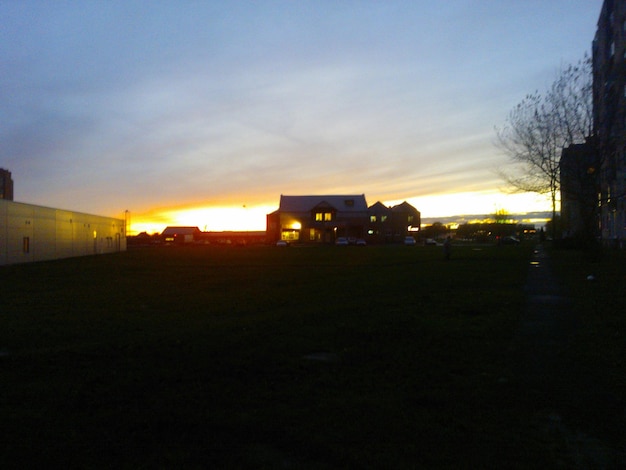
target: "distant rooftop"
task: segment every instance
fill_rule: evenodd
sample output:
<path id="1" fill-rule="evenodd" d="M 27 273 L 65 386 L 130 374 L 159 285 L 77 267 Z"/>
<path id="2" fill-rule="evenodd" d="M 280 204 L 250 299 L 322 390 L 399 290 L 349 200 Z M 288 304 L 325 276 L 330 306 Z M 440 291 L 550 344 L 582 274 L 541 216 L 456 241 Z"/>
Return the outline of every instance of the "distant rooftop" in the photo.
<path id="1" fill-rule="evenodd" d="M 365 195 L 317 195 L 295 196 L 281 195 L 280 202 L 280 210 L 287 212 L 308 212 L 316 207 L 326 205 L 345 212 L 359 212 L 368 210 Z"/>

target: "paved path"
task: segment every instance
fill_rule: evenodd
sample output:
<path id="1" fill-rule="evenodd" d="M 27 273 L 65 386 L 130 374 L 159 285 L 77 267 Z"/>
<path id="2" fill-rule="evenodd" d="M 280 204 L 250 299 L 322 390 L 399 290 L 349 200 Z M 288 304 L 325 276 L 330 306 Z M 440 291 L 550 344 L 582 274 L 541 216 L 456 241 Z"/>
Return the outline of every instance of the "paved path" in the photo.
<path id="1" fill-rule="evenodd" d="M 535 250 L 530 264 L 526 288 L 527 298 L 527 304 L 526 311 L 515 337 L 512 346 L 518 361 L 518 368 L 519 378 L 532 387 L 540 389 L 544 393 L 555 391 L 548 389 L 562 371 L 562 365 L 559 360 L 560 352 L 567 344 L 576 327 L 576 320 L 573 315 L 570 306 L 570 300 L 565 295 L 553 273 L 549 258 L 543 247 L 539 245 Z"/>
<path id="2" fill-rule="evenodd" d="M 526 310 L 511 345 L 511 349 L 514 366 L 515 382 L 519 387 L 524 400 L 531 401 L 541 422 L 539 423 L 542 436 L 555 442 L 556 452 L 561 455 L 562 462 L 570 464 L 575 468 L 597 468 L 602 469 L 619 468 L 616 463 L 624 463 L 624 452 L 611 448 L 601 441 L 589 435 L 586 430 L 574 429 L 568 416 L 588 412 L 597 413 L 599 419 L 610 419 L 611 407 L 604 410 L 601 403 L 606 397 L 594 386 L 593 378 L 582 372 L 576 363 L 569 362 L 562 353 L 568 347 L 578 325 L 571 306 L 571 301 L 555 276 L 546 252 L 540 244 L 536 249 L 531 260 L 526 288 L 527 298 Z"/>

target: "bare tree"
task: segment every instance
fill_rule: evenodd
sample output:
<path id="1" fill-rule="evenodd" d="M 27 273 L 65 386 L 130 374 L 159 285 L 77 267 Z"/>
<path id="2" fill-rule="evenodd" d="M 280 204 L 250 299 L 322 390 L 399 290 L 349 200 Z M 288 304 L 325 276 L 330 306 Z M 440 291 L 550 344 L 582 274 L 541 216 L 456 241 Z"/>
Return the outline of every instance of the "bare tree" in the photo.
<path id="1" fill-rule="evenodd" d="M 556 217 L 557 197 L 560 187 L 560 161 L 562 150 L 569 145 L 583 142 L 592 133 L 593 116 L 591 59 L 587 55 L 575 65 L 570 65 L 561 69 L 555 81 L 545 95 L 536 92 L 528 95 L 510 111 L 505 123 L 501 128 L 496 128 L 497 144 L 509 158 L 511 165 L 505 170 L 500 170 L 499 174 L 514 191 L 549 194 L 551 198 L 553 221 Z"/>

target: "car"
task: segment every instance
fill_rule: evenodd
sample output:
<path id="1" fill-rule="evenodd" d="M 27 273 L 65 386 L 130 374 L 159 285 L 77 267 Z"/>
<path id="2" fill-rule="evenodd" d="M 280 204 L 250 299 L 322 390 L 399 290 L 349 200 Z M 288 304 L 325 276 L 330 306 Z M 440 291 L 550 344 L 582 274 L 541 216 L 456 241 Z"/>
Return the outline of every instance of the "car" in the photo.
<path id="1" fill-rule="evenodd" d="M 340 246 L 348 246 L 349 243 L 347 238 L 345 237 L 340 237 L 336 239 L 335 244 L 335 245 Z"/>
<path id="2" fill-rule="evenodd" d="M 290 245 L 284 240 L 280 240 L 276 242 L 276 246 L 279 247 L 287 247 Z"/>
<path id="3" fill-rule="evenodd" d="M 357 239 L 355 243 L 357 247 L 358 246 L 366 246 L 367 244 L 365 240 L 363 239 Z"/>
<path id="4" fill-rule="evenodd" d="M 411 236 L 406 236 L 404 240 L 404 245 L 408 246 L 412 246 L 416 244 L 416 243 L 415 239 Z"/>
<path id="5" fill-rule="evenodd" d="M 425 245 L 428 246 L 436 246 L 437 244 L 436 240 L 435 240 L 431 238 L 427 238 L 424 242 Z"/>

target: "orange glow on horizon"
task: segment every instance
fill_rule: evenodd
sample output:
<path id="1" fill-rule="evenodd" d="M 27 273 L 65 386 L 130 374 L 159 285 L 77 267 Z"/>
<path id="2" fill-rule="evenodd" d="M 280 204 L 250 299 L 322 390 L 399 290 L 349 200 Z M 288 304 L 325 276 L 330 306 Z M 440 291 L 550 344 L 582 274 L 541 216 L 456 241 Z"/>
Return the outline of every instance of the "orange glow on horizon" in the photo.
<path id="1" fill-rule="evenodd" d="M 135 235 L 145 231 L 149 234 L 160 233 L 168 226 L 188 226 L 197 227 L 203 231 L 266 231 L 266 215 L 276 210 L 278 206 L 268 206 L 262 205 L 249 207 L 245 206 L 219 206 L 193 207 L 174 209 L 155 210 L 148 213 L 131 216 L 130 235 Z"/>
<path id="2" fill-rule="evenodd" d="M 466 215 L 486 215 L 491 216 L 501 209 L 510 214 L 525 214 L 531 212 L 538 212 L 551 211 L 551 204 L 547 196 L 531 193 L 521 193 L 509 194 L 495 190 L 490 191 L 470 192 L 445 194 L 407 198 L 406 201 L 420 211 L 422 218 L 448 217 Z M 403 202 L 403 200 L 396 200 L 385 204 L 392 205 Z M 557 211 L 561 208 L 557 207 Z"/>
<path id="3" fill-rule="evenodd" d="M 278 209 L 278 203 L 274 205 L 238 206 L 197 206 L 156 209 L 147 213 L 131 214 L 129 236 L 144 232 L 149 234 L 160 233 L 168 226 L 188 226 L 197 227 L 203 231 L 266 231 L 266 215 Z M 414 197 L 384 202 L 387 206 L 398 204 L 405 200 L 419 210 L 423 218 L 445 217 L 480 214 L 489 215 L 494 214 L 499 210 L 503 210 L 510 214 L 521 214 L 538 211 L 551 211 L 550 203 L 546 197 L 532 193 L 516 194 L 507 194 L 497 191 L 485 191 Z M 368 200 L 369 205 L 374 204 L 377 200 Z"/>

